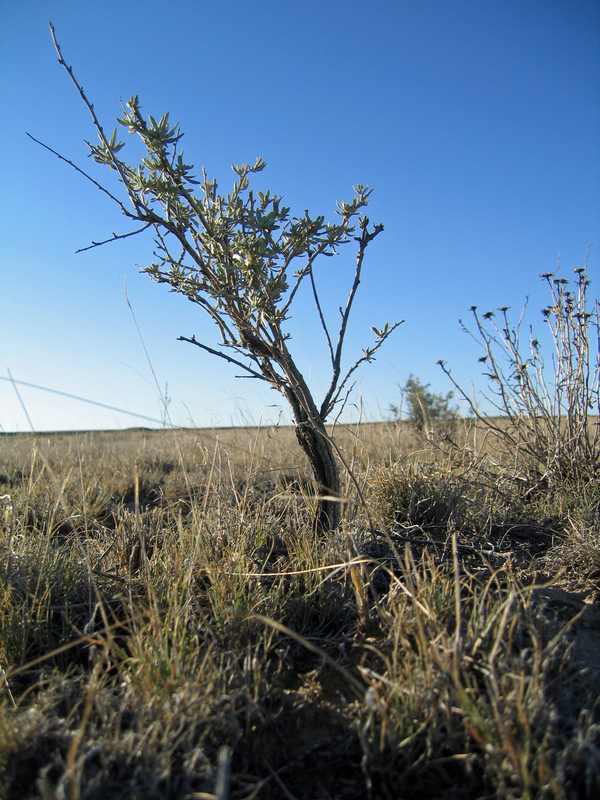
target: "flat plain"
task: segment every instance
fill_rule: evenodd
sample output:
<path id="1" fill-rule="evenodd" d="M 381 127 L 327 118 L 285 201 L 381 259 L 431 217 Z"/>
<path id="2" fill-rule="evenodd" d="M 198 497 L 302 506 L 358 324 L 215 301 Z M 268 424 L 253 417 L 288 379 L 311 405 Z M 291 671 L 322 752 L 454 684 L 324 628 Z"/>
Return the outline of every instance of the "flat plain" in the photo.
<path id="1" fill-rule="evenodd" d="M 597 480 L 547 483 L 533 467 L 472 421 L 460 421 L 452 431 L 419 432 L 404 423 L 336 426 L 333 435 L 343 461 L 342 525 L 327 536 L 314 532 L 315 489 L 291 427 L 0 435 L 0 778 L 3 798 L 186 798 L 230 800 L 289 798 L 591 798 L 600 796 L 600 490 Z"/>

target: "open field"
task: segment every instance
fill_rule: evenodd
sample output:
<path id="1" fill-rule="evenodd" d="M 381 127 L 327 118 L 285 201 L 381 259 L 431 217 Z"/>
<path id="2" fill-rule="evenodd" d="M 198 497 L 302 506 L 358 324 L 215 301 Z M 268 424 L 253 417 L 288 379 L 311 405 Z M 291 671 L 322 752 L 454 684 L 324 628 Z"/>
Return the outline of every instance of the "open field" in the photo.
<path id="1" fill-rule="evenodd" d="M 309 471 L 291 428 L 105 432 L 0 436 L 0 781 L 2 798 L 184 798 L 200 800 L 400 798 L 595 798 L 600 796 L 600 488 L 596 480 L 547 484 L 487 434 L 462 422 L 452 436 L 421 437 L 407 425 L 384 423 L 335 429 L 335 441 L 352 475 L 343 473 L 343 525 L 328 538 L 315 535 L 311 514 L 316 502 Z"/>

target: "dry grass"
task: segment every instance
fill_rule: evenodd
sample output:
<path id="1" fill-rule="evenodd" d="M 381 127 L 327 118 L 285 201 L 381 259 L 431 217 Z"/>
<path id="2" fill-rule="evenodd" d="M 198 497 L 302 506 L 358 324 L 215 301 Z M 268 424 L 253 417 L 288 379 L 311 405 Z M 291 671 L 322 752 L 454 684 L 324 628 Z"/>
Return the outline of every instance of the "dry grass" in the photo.
<path id="1" fill-rule="evenodd" d="M 3 798 L 185 798 L 231 800 L 281 798 L 592 798 L 600 796 L 600 616 L 596 601 L 600 569 L 600 491 L 597 485 L 538 487 L 474 428 L 462 430 L 455 441 L 422 440 L 405 427 L 385 424 L 335 430 L 336 440 L 366 499 L 370 520 L 351 479 L 346 480 L 343 525 L 329 540 L 315 538 L 310 520 L 314 499 L 306 465 L 289 429 L 63 434 L 1 436 L 0 629 L 0 776 Z"/>

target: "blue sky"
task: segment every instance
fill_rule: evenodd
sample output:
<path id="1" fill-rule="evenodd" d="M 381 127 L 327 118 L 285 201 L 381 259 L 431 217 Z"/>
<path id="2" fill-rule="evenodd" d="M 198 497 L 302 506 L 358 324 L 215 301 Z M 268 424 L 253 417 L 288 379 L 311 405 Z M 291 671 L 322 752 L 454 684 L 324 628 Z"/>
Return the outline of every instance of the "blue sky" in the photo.
<path id="1" fill-rule="evenodd" d="M 124 100 L 138 93 L 145 114 L 169 113 L 183 128 L 186 159 L 218 179 L 224 191 L 234 182 L 229 165 L 264 157 L 268 167 L 255 179 L 255 187 L 275 191 L 299 215 L 306 208 L 333 220 L 336 201 L 352 198 L 352 186 L 360 182 L 375 187 L 368 215 L 386 228 L 367 251 L 361 287 L 347 341 L 347 366 L 373 341 L 370 326 L 406 319 L 373 364 L 360 371 L 350 413 L 362 402 L 367 418 L 378 419 L 399 396 L 398 387 L 412 372 L 438 392 L 450 390 L 436 362 L 444 358 L 464 386 L 483 387 L 477 349 L 459 327 L 471 304 L 485 310 L 508 304 L 516 315 L 529 295 L 529 320 L 541 331 L 546 292 L 538 274 L 554 269 L 560 251 L 563 277 L 582 264 L 591 241 L 589 272 L 596 298 L 600 277 L 600 4 L 583 0 L 417 0 L 390 2 L 237 0 L 107 1 L 0 1 L 0 145 L 2 181 L 0 203 L 0 376 L 47 387 L 160 420 L 159 396 L 123 292 L 124 283 L 161 389 L 167 384 L 174 424 L 225 425 L 290 417 L 281 396 L 256 382 L 235 379 L 236 370 L 176 338 L 193 334 L 211 346 L 218 341 L 213 325 L 195 308 L 137 271 L 151 260 L 152 238 L 140 236 L 76 255 L 77 248 L 129 229 L 118 208 L 73 170 L 26 137 L 26 130 L 113 188 L 113 175 L 90 162 L 84 140 L 96 140 L 89 115 L 55 55 L 47 23 L 53 21 L 63 52 L 109 130 Z M 21 398 L 36 430 L 119 428 L 146 421 L 20 385 Z M 291 324 L 291 348 L 319 401 L 329 383 L 326 345 L 307 297 L 301 297 Z M 352 279 L 353 253 L 324 261 L 317 276 L 330 313 L 345 302 Z M 29 429 L 27 420 L 11 383 L 0 379 L 0 424 L 5 431 Z"/>

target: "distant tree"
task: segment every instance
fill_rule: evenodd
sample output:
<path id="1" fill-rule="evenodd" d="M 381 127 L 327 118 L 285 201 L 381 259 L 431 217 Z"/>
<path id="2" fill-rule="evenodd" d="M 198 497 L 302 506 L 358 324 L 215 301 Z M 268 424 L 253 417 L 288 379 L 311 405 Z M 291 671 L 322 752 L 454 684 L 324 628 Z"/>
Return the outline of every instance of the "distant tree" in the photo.
<path id="1" fill-rule="evenodd" d="M 390 410 L 395 420 L 399 420 L 402 414 L 404 401 L 408 407 L 408 413 L 407 418 L 420 432 L 427 428 L 440 427 L 446 430 L 454 426 L 458 417 L 458 411 L 450 405 L 454 392 L 449 392 L 445 395 L 429 391 L 430 384 L 423 385 L 418 378 L 411 374 L 401 389 L 402 397 L 401 407 L 390 404 Z"/>
<path id="2" fill-rule="evenodd" d="M 216 181 L 208 179 L 203 168 L 201 181 L 194 180 L 193 167 L 185 163 L 179 147 L 183 134 L 169 123 L 169 116 L 143 118 L 137 95 L 126 102 L 119 124 L 140 138 L 147 154 L 136 167 L 117 156 L 125 144 L 117 140 L 117 129 L 107 137 L 87 96 L 64 60 L 53 30 L 50 26 L 60 65 L 65 67 L 92 116 L 101 143 L 88 146 L 95 161 L 111 168 L 127 194 L 125 203 L 61 155 L 52 150 L 107 194 L 127 218 L 142 225 L 129 233 L 92 243 L 92 248 L 152 228 L 155 236 L 155 261 L 142 271 L 200 307 L 216 324 L 221 340 L 216 349 L 196 340 L 195 335 L 178 337 L 241 368 L 247 377 L 262 380 L 281 393 L 291 406 L 297 438 L 311 465 L 319 495 L 315 523 L 320 532 L 337 528 L 340 517 L 340 480 L 334 445 L 325 429 L 326 420 L 349 392 L 348 380 L 361 363 L 368 362 L 400 323 L 386 324 L 380 329 L 374 328 L 375 341 L 343 375 L 342 352 L 351 309 L 360 282 L 365 249 L 383 229 L 383 225 L 370 226 L 369 219 L 360 213 L 367 205 L 372 190 L 358 184 L 352 201 L 338 203 L 336 224 L 325 223 L 323 216 L 311 217 L 308 212 L 293 218 L 278 195 L 250 189 L 250 176 L 266 167 L 261 158 L 253 165 L 232 166 L 237 178 L 229 195 L 219 194 Z M 330 384 L 320 404 L 315 400 L 288 347 L 290 336 L 285 324 L 301 283 L 308 282 L 328 347 L 332 373 Z M 335 255 L 339 247 L 353 240 L 359 244 L 354 279 L 345 307 L 340 307 L 341 318 L 336 337 L 332 338 L 319 297 L 314 273 L 317 257 Z"/>

